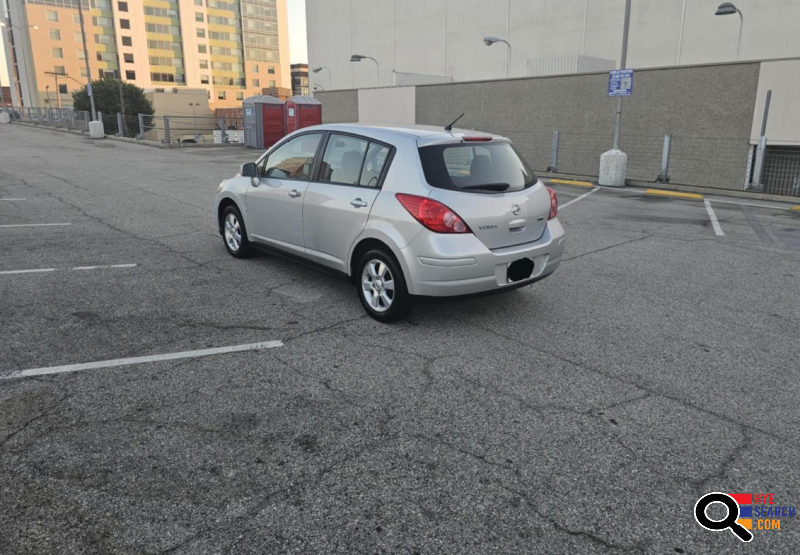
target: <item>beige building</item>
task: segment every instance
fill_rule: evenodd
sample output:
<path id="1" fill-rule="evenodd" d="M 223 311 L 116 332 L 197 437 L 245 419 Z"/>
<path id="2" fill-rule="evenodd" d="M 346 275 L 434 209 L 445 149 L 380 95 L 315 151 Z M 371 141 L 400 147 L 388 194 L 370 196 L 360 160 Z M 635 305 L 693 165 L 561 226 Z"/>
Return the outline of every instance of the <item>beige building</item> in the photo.
<path id="1" fill-rule="evenodd" d="M 265 87 L 291 87 L 286 0 L 82 0 L 91 78 L 96 80 L 109 74 L 146 89 L 160 90 L 205 89 L 210 109 L 240 106 L 243 98 L 257 94 Z M 72 91 L 85 85 L 87 80 L 77 4 L 74 0 L 6 0 L 5 26 L 1 27 L 15 103 L 27 106 L 68 106 L 72 104 Z"/>

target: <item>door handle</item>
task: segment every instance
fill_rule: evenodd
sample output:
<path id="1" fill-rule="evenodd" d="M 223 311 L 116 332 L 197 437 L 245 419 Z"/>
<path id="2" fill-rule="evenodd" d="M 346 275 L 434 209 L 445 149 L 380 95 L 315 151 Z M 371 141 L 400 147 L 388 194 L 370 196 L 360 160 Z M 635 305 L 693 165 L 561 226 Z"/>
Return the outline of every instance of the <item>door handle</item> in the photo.
<path id="1" fill-rule="evenodd" d="M 350 202 L 351 205 L 357 208 L 365 207 L 369 204 L 358 197 Z"/>
<path id="2" fill-rule="evenodd" d="M 289 196 L 293 198 L 297 198 L 301 196 L 301 193 L 295 189 L 288 193 Z"/>

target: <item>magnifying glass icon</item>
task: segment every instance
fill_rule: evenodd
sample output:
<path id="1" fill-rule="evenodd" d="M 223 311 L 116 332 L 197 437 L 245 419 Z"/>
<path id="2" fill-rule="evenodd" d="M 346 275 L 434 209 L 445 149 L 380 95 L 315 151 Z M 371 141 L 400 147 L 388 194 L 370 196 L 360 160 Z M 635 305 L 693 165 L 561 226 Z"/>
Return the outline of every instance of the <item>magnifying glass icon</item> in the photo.
<path id="1" fill-rule="evenodd" d="M 743 542 L 749 542 L 753 539 L 753 534 L 743 526 L 737 522 L 739 515 L 739 506 L 731 496 L 720 492 L 714 492 L 705 495 L 698 500 L 694 508 L 694 515 L 697 522 L 705 529 L 716 532 L 728 529 Z M 706 508 L 713 503 L 720 503 L 726 506 L 727 514 L 722 520 L 711 520 L 706 514 Z"/>

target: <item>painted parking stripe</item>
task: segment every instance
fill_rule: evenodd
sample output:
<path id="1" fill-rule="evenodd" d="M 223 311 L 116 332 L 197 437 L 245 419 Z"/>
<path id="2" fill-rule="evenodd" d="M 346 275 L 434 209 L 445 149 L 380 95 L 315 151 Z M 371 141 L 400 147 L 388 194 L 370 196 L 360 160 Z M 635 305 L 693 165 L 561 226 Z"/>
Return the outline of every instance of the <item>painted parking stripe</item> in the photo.
<path id="1" fill-rule="evenodd" d="M 0 201 L 25 201 L 28 199 L 24 198 L 0 198 Z"/>
<path id="2" fill-rule="evenodd" d="M 566 185 L 570 185 L 589 188 L 595 186 L 591 182 L 585 181 L 570 180 L 560 179 L 550 179 L 548 183 L 562 184 Z"/>
<path id="3" fill-rule="evenodd" d="M 53 272 L 57 270 L 54 268 L 46 268 L 42 269 L 38 269 L 18 270 L 4 271 L 0 271 L 0 275 L 8 275 L 19 274 L 36 273 Z"/>
<path id="4" fill-rule="evenodd" d="M 719 223 L 712 206 L 708 199 L 704 199 L 704 203 L 708 213 L 711 222 L 715 233 L 718 236 L 723 236 L 725 235 Z"/>
<path id="5" fill-rule="evenodd" d="M 648 189 L 645 191 L 645 195 L 663 196 L 676 198 L 696 200 L 702 200 L 703 196 L 699 194 L 689 193 L 685 193 L 667 190 L 657 189 Z"/>
<path id="6" fill-rule="evenodd" d="M 577 202 L 585 198 L 599 190 L 601 188 L 597 187 L 559 206 L 559 211 L 567 207 L 572 204 Z"/>
<path id="7" fill-rule="evenodd" d="M 136 267 L 138 264 L 118 264 L 114 265 L 106 265 L 90 266 L 74 267 L 70 270 L 76 271 L 93 270 L 97 269 L 116 268 L 129 268 Z"/>
<path id="8" fill-rule="evenodd" d="M 180 352 L 109 360 L 59 366 L 47 367 L 16 371 L 5 373 L 0 373 L 0 380 L 30 377 L 55 374 L 135 365 L 181 359 L 206 357 L 214 355 L 276 348 L 284 346 L 282 341 L 268 341 L 256 343 L 246 344 L 232 346 Z"/>
<path id="9" fill-rule="evenodd" d="M 750 208 L 744 205 L 740 205 L 746 219 L 755 233 L 764 244 L 768 246 L 771 246 L 775 243 L 758 221 Z"/>
<path id="10" fill-rule="evenodd" d="M 60 226 L 69 226 L 73 224 L 69 223 L 44 223 L 42 224 L 6 224 L 0 225 L 0 228 L 7 228 L 28 227 L 37 227 Z"/>

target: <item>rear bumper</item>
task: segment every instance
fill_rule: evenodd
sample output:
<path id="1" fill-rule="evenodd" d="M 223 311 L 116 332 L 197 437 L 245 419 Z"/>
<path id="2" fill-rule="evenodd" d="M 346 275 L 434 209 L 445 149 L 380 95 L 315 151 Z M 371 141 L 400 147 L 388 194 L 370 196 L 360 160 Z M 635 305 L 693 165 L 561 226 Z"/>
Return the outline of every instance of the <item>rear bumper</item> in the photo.
<path id="1" fill-rule="evenodd" d="M 557 217 L 550 220 L 541 238 L 534 242 L 507 248 L 490 250 L 472 234 L 452 235 L 423 231 L 405 248 L 401 250 L 407 272 L 406 278 L 409 290 L 413 295 L 440 297 L 467 295 L 515 288 L 542 279 L 556 270 L 561 261 L 564 252 L 565 232 Z M 533 274 L 526 280 L 509 283 L 507 276 L 508 264 L 524 258 L 532 259 L 534 263 Z"/>

